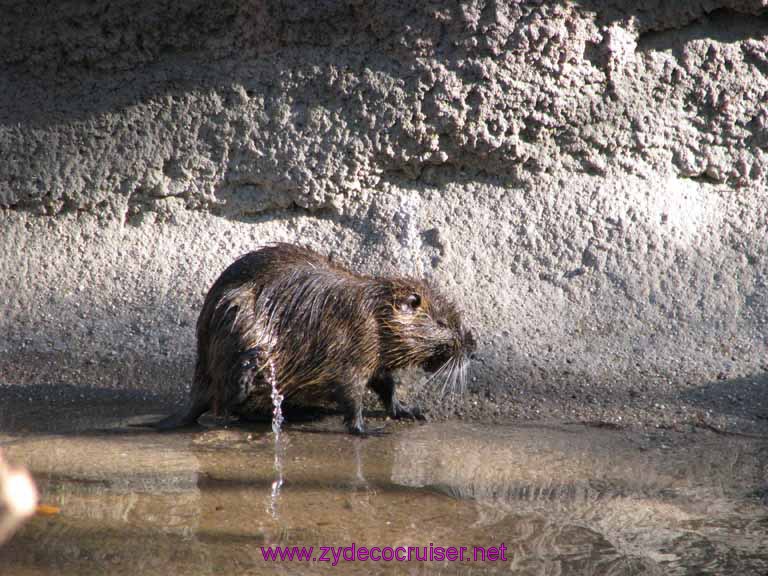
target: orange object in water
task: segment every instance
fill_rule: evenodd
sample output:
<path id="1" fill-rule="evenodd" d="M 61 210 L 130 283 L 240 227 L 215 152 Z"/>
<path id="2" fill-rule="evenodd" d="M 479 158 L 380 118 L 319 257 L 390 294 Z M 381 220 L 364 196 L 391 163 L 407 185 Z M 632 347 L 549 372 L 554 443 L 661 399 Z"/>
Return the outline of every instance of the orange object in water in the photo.
<path id="1" fill-rule="evenodd" d="M 56 515 L 60 513 L 60 508 L 55 506 L 42 504 L 36 507 L 36 514 L 38 515 L 49 516 Z"/>

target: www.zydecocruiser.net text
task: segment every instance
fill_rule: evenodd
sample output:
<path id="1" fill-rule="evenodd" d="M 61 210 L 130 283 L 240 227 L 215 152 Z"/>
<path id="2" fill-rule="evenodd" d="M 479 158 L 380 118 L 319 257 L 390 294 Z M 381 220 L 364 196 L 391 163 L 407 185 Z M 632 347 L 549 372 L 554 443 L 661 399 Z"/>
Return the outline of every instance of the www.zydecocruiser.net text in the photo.
<path id="1" fill-rule="evenodd" d="M 443 561 L 460 562 L 484 562 L 507 561 L 506 555 L 507 547 L 503 544 L 488 547 L 474 546 L 449 547 L 435 546 L 431 542 L 429 546 L 366 547 L 354 544 L 344 547 L 323 546 L 317 547 L 286 547 L 280 546 L 260 547 L 264 561 L 283 562 L 327 562 L 334 566 L 342 562 L 368 561 L 377 562 L 439 562 Z"/>

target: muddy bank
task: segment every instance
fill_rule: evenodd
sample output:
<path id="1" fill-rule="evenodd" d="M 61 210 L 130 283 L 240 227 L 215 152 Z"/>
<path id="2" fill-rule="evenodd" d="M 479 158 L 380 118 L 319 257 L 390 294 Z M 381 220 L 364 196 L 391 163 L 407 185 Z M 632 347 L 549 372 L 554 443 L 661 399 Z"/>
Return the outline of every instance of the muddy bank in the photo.
<path id="1" fill-rule="evenodd" d="M 516 421 L 538 421 L 582 422 L 590 425 L 637 429 L 667 429 L 681 431 L 708 429 L 723 433 L 768 435 L 768 375 L 760 374 L 738 379 L 721 378 L 709 383 L 693 385 L 689 376 L 673 375 L 665 379 L 637 373 L 632 380 L 613 379 L 597 382 L 571 374 L 543 373 L 538 380 L 520 383 L 514 390 L 501 392 L 477 382 L 464 394 L 440 396 L 436 387 L 422 385 L 427 375 L 415 371 L 406 376 L 402 396 L 423 407 L 429 421 L 469 420 L 500 424 Z M 0 414 L 4 415 L 6 425 L 17 417 L 31 423 L 30 415 L 40 411 L 47 413 L 54 409 L 88 421 L 89 406 L 111 406 L 119 414 L 127 405 L 139 413 L 167 414 L 180 407 L 187 397 L 185 390 L 191 380 L 192 366 L 176 362 L 153 366 L 122 365 L 110 359 L 83 364 L 77 359 L 45 358 L 16 355 L 13 362 L 0 362 L 0 372 L 10 376 L 10 381 L 0 383 Z M 375 416 L 383 410 L 374 394 L 368 393 L 365 411 Z"/>

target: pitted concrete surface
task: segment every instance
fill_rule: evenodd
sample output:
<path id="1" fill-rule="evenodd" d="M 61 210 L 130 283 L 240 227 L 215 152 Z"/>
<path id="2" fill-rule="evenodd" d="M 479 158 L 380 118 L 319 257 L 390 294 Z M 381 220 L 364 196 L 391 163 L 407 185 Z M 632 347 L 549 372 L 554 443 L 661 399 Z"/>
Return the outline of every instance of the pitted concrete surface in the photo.
<path id="1" fill-rule="evenodd" d="M 718 427 L 764 425 L 768 414 L 768 5 L 762 1 L 649 2 L 479 2 L 461 3 L 353 2 L 123 2 L 5 3 L 0 31 L 0 379 L 12 383 L 74 383 L 182 394 L 192 373 L 195 319 L 208 286 L 234 257 L 272 240 L 303 242 L 365 272 L 391 271 L 430 277 L 458 302 L 478 334 L 481 351 L 470 394 L 441 400 L 430 389 L 412 387 L 436 416 L 455 414 L 479 418 L 546 417 L 669 425 L 704 422 Z"/>

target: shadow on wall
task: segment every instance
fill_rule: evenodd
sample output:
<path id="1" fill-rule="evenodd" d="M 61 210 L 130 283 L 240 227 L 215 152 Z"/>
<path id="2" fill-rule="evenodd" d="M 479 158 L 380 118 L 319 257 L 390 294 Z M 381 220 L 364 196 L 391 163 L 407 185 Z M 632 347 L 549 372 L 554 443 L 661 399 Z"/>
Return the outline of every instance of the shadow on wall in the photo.
<path id="1" fill-rule="evenodd" d="M 328 196 L 349 194 L 354 187 L 371 188 L 384 173 L 414 178 L 426 166 L 467 167 L 512 179 L 519 170 L 536 172 L 547 159 L 519 150 L 516 142 L 539 143 L 539 132 L 561 132 L 557 146 L 583 164 L 586 152 L 605 155 L 588 143 L 574 144 L 581 125 L 614 118 L 598 114 L 588 98 L 577 101 L 578 114 L 563 108 L 557 97 L 533 86 L 515 89 L 511 102 L 492 94 L 508 84 L 515 68 L 497 68 L 504 81 L 497 87 L 482 63 L 506 51 L 536 79 L 520 85 L 558 85 L 557 50 L 565 50 L 571 59 L 588 58 L 589 85 L 606 85 L 610 66 L 604 45 L 572 50 L 568 42 L 583 43 L 577 32 L 554 32 L 575 10 L 577 19 L 630 28 L 639 22 L 641 36 L 690 25 L 697 30 L 674 41 L 682 42 L 702 34 L 717 39 L 758 37 L 766 16 L 751 16 L 724 9 L 707 12 L 699 6 L 620 2 L 540 3 L 472 8 L 458 4 L 437 12 L 418 3 L 373 2 L 362 7 L 342 0 L 314 4 L 293 0 L 274 4 L 228 0 L 222 3 L 170 1 L 139 7 L 135 1 L 101 1 L 77 8 L 70 6 L 10 10 L 6 16 L 16 34 L 0 40 L 0 79 L 12 86 L 0 95 L 0 124 L 9 130 L 4 146 L 13 157 L 31 146 L 28 134 L 11 132 L 18 126 L 49 129 L 57 134 L 55 151 L 43 146 L 14 161 L 21 165 L 34 162 L 57 172 L 38 184 L 41 171 L 17 167 L 7 169 L 8 205 L 43 204 L 57 199 L 88 210 L 104 200 L 105 193 L 129 196 L 137 211 L 174 195 L 203 204 L 216 195 L 235 209 L 227 217 L 301 205 L 312 209 L 327 206 Z M 86 176 L 75 176 L 62 157 L 79 166 Z M 743 7 L 744 12 L 760 13 L 760 2 Z M 761 135 L 758 124 L 747 129 Z M 404 30 L 400 22 L 416 23 Z M 83 123 L 64 130 L 60 125 Z"/>
<path id="2" fill-rule="evenodd" d="M 129 418 L 151 415 L 161 416 L 167 413 L 168 407 L 178 405 L 178 399 L 170 395 L 138 390 L 98 389 L 84 385 L 60 384 L 33 384 L 21 386 L 0 385 L 0 431 L 12 434 L 62 434 L 106 431 Z"/>
<path id="3" fill-rule="evenodd" d="M 15 38 L 16 54 L 1 64 L 18 87 L 35 95 L 40 107 L 19 101 L 18 93 L 9 93 L 0 110 L 0 125 L 25 124 L 36 128 L 71 120 L 84 121 L 105 113 L 114 112 L 156 99 L 169 108 L 189 94 L 241 85 L 244 93 L 226 91 L 222 107 L 242 104 L 243 99 L 258 98 L 267 104 L 290 92 L 301 94 L 301 80 L 291 79 L 289 71 L 314 81 L 313 69 L 327 54 L 326 62 L 353 65 L 361 72 L 384 63 L 364 57 L 362 47 L 392 53 L 392 71 L 398 70 L 400 61 L 413 61 L 417 55 L 407 49 L 396 49 L 398 23 L 407 19 L 409 14 L 425 19 L 424 11 L 407 3 L 393 7 L 384 3 L 367 5 L 363 10 L 343 1 L 312 5 L 298 1 L 272 6 L 231 1 L 216 4 L 175 1 L 160 3 L 153 9 L 139 9 L 129 0 L 118 2 L 98 2 L 73 18 L 63 19 L 58 11 L 26 11 L 8 17 L 16 20 L 15 30 L 25 30 L 31 40 Z M 410 30 L 409 45 L 436 46 L 442 26 L 435 20 L 431 26 Z M 316 46 L 316 62 L 306 62 L 306 54 L 293 55 L 290 49 Z M 275 69 L 275 61 L 283 58 L 291 68 L 284 73 Z M 39 46 L 40 36 L 33 32 L 39 28 L 46 29 L 47 44 Z M 117 50 L 113 45 L 116 34 L 123 45 Z M 82 34 L 82 28 L 94 28 L 95 34 Z M 321 94 L 314 92 L 303 95 L 317 99 Z M 120 31 L 109 25 L 114 21 L 120 23 Z M 460 20 L 460 13 L 454 8 L 453 19 Z"/>
<path id="4" fill-rule="evenodd" d="M 761 421 L 768 422 L 768 372 L 762 372 L 750 376 L 731 379 L 723 378 L 684 392 L 680 396 L 678 400 L 711 412 L 715 415 L 738 417 Z"/>
<path id="5" fill-rule="evenodd" d="M 25 403 L 24 389 L 38 387 L 51 393 L 47 396 L 41 396 L 37 399 L 44 405 L 55 404 L 61 401 L 71 404 L 73 411 L 77 406 L 77 398 L 82 394 L 110 395 L 114 394 L 118 397 L 123 394 L 138 397 L 174 399 L 178 402 L 184 395 L 191 383 L 195 358 L 182 357 L 165 359 L 143 355 L 135 355 L 118 358 L 90 356 L 86 358 L 72 355 L 66 352 L 27 352 L 15 350 L 0 354 L 0 399 L 16 390 L 18 395 L 12 397 Z"/>
<path id="6" fill-rule="evenodd" d="M 620 0 L 574 0 L 574 4 L 596 15 L 596 22 L 600 25 L 610 26 L 616 24 L 630 25 L 637 29 L 642 38 L 646 33 L 649 37 L 677 30 L 690 40 L 710 38 L 723 42 L 727 42 L 761 36 L 765 34 L 765 20 L 768 16 L 768 10 L 760 0 L 748 0 L 744 2 L 713 2 L 708 5 L 697 2 L 666 2 L 662 0 L 653 0 L 639 4 L 635 2 Z"/>
<path id="7" fill-rule="evenodd" d="M 428 54 L 450 61 L 473 55 L 470 46 L 446 41 L 451 33 L 461 36 L 481 35 L 479 27 L 494 29 L 500 26 L 496 11 L 488 9 L 477 15 L 456 5 L 437 15 L 413 3 L 368 2 L 364 9 L 345 1 L 310 4 L 297 0 L 274 3 L 227 1 L 208 3 L 173 0 L 139 8 L 134 0 L 98 1 L 78 11 L 69 6 L 36 8 L 21 3 L 19 11 L 5 13 L 15 33 L 0 41 L 5 56 L 0 62 L 0 71 L 19 88 L 0 95 L 0 125 L 25 125 L 40 127 L 72 120 L 82 121 L 156 99 L 169 107 L 187 94 L 242 85 L 245 95 L 225 91 L 223 107 L 254 97 L 268 101 L 301 87 L 287 74 L 275 73 L 275 60 L 284 59 L 295 73 L 313 80 L 312 69 L 316 64 L 289 53 L 291 47 L 317 46 L 317 53 L 329 53 L 327 63 L 338 62 L 361 71 L 401 72 Z M 711 10 L 685 3 L 657 3 L 656 7 L 631 2 L 563 1 L 548 3 L 565 7 L 576 5 L 600 25 L 620 24 L 639 27 L 641 46 L 663 50 L 685 41 L 705 38 L 725 42 L 761 38 L 768 24 L 768 11 L 761 2 L 743 2 L 742 11 L 724 7 Z M 548 17 L 539 6 L 514 6 L 516 27 L 503 48 L 513 50 L 526 41 L 526 22 Z M 380 52 L 390 58 L 366 58 L 360 48 Z M 417 21 L 423 24 L 403 31 L 400 22 Z M 25 90 L 39 97 L 32 100 L 18 98 Z M 486 56 L 481 42 L 475 55 Z M 332 90 L 332 80 L 325 88 Z"/>
<path id="8" fill-rule="evenodd" d="M 687 22 L 682 22 L 680 26 L 671 26 L 664 28 L 658 28 L 651 25 L 646 29 L 641 28 L 637 47 L 638 51 L 652 50 L 657 51 L 671 50 L 678 57 L 684 56 L 681 47 L 685 42 L 700 40 L 713 40 L 724 43 L 731 43 L 764 37 L 768 26 L 768 14 L 758 15 L 740 13 L 728 8 L 721 8 Z"/>

